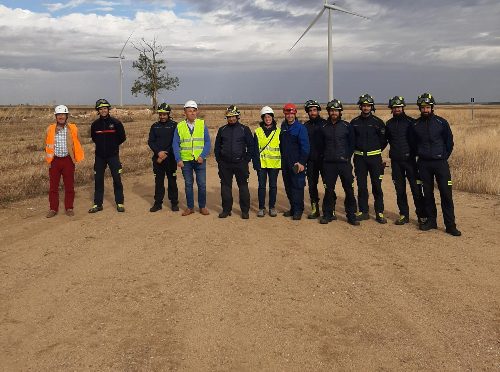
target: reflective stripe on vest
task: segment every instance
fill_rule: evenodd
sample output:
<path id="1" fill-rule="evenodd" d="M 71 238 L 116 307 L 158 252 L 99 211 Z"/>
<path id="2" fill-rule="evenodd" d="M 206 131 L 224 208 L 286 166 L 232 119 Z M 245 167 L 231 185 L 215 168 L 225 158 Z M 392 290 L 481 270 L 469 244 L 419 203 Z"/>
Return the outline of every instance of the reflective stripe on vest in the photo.
<path id="1" fill-rule="evenodd" d="M 196 119 L 194 125 L 194 129 L 192 134 L 190 133 L 189 128 L 185 120 L 181 121 L 177 126 L 177 128 L 180 140 L 180 153 L 182 161 L 190 161 L 198 159 L 203 151 L 205 143 L 204 138 L 204 127 L 205 129 L 204 121 L 200 119 Z"/>
<path id="2" fill-rule="evenodd" d="M 259 127 L 256 129 L 255 133 L 257 137 L 260 155 L 260 162 L 262 168 L 272 168 L 277 169 L 281 168 L 281 155 L 279 146 L 280 144 L 279 138 L 280 134 L 280 129 L 278 128 L 274 131 L 270 133 L 269 137 L 266 137 L 263 129 Z"/>
<path id="3" fill-rule="evenodd" d="M 379 149 L 377 150 L 366 152 L 364 152 L 356 150 L 354 152 L 355 156 L 356 155 L 364 156 L 363 155 L 369 156 L 380 155 L 382 152 L 383 151 Z"/>

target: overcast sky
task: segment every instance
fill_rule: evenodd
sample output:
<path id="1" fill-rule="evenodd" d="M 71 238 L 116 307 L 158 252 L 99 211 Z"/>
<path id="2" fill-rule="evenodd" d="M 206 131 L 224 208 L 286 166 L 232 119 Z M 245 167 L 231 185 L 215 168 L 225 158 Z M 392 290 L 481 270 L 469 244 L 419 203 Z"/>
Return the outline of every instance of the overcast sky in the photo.
<path id="1" fill-rule="evenodd" d="M 104 57 L 118 55 L 126 39 L 134 31 L 131 41 L 156 38 L 166 49 L 165 55 L 170 73 L 180 78 L 180 86 L 175 92 L 163 92 L 159 98 L 171 103 L 180 103 L 192 98 L 201 103 L 254 103 L 303 102 L 311 97 L 325 103 L 327 95 L 327 12 L 290 53 L 290 48 L 323 7 L 323 0 L 241 0 L 237 1 L 217 0 L 114 0 L 49 0 L 41 1 L 11 0 L 0 2 L 0 104 L 32 103 L 37 104 L 92 104 L 99 97 L 107 98 L 115 105 L 119 103 L 119 60 Z M 390 96 L 403 95 L 412 103 L 424 91 L 431 91 L 438 101 L 468 102 L 472 96 L 478 101 L 500 101 L 500 1 L 496 0 L 348 0 L 339 0 L 335 4 L 371 18 L 367 20 L 336 12 L 333 16 L 334 62 L 334 96 L 345 102 L 354 102 L 364 91 L 372 94 L 377 102 L 386 102 Z M 137 74 L 131 67 L 137 53 L 129 44 L 124 51 L 124 103 L 129 104 L 148 103 L 144 96 L 133 97 L 129 90 Z"/>

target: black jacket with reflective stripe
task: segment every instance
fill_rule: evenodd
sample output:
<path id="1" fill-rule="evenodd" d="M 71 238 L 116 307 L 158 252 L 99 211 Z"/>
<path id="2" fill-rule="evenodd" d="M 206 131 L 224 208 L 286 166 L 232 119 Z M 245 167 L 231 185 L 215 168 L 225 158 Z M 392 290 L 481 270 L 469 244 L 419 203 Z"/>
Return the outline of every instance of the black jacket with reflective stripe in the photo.
<path id="1" fill-rule="evenodd" d="M 385 133 L 385 123 L 379 118 L 371 114 L 367 118 L 361 115 L 353 119 L 350 123 L 354 130 L 355 138 L 355 150 L 365 152 L 369 152 L 377 150 L 383 150 L 387 145 Z"/>
<path id="2" fill-rule="evenodd" d="M 321 160 L 320 155 L 319 147 L 321 146 L 321 140 L 322 127 L 326 124 L 326 120 L 318 116 L 317 118 L 308 120 L 304 124 L 308 132 L 310 147 L 309 157 L 308 160 L 311 161 L 317 161 Z"/>
<path id="3" fill-rule="evenodd" d="M 333 124 L 329 118 L 321 129 L 321 144 L 320 149 L 323 158 L 323 162 L 350 162 L 354 149 L 354 132 L 351 125 L 347 122 L 343 120 L 339 120 L 334 123 Z"/>
<path id="4" fill-rule="evenodd" d="M 177 124 L 178 123 L 170 119 L 164 123 L 159 121 L 153 124 L 150 129 L 148 141 L 148 145 L 153 152 L 153 159 L 156 159 L 158 152 L 162 151 L 166 151 L 169 155 L 169 156 L 173 156 L 172 143 L 174 134 Z"/>
<path id="5" fill-rule="evenodd" d="M 410 136 L 411 128 L 415 120 L 403 113 L 401 115 L 397 115 L 387 121 L 386 126 L 386 136 L 389 146 L 390 144 L 389 157 L 393 160 L 408 160 L 411 156 Z"/>
<path id="6" fill-rule="evenodd" d="M 126 136 L 123 124 L 118 119 L 108 116 L 104 118 L 100 117 L 91 124 L 91 137 L 95 145 L 95 155 L 104 158 L 113 157 L 111 156 L 119 155 L 119 146 L 126 140 Z"/>
<path id="7" fill-rule="evenodd" d="M 217 162 L 221 162 L 222 161 L 235 163 L 243 161 L 248 162 L 252 159 L 254 150 L 252 134 L 248 126 L 242 124 L 238 122 L 234 124 L 227 124 L 219 128 L 216 138 L 214 151 Z"/>
<path id="8" fill-rule="evenodd" d="M 416 120 L 412 127 L 411 136 L 412 146 L 417 156 L 422 159 L 429 160 L 448 159 L 452 152 L 454 147 L 453 136 L 449 123 L 443 118 L 433 114 L 432 114 L 427 117 L 422 116 Z"/>

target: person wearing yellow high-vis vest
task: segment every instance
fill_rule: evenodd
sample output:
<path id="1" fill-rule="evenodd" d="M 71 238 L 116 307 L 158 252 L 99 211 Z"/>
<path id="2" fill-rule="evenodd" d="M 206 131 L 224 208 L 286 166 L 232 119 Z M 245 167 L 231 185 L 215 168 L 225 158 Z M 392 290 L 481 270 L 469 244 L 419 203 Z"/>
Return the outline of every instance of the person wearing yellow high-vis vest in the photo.
<path id="1" fill-rule="evenodd" d="M 255 131 L 254 140 L 255 146 L 253 162 L 253 168 L 257 171 L 258 179 L 258 190 L 259 210 L 257 214 L 258 217 L 264 217 L 266 212 L 265 206 L 266 194 L 266 185 L 268 177 L 269 179 L 269 215 L 276 218 L 277 214 L 275 207 L 277 192 L 277 179 L 281 167 L 280 136 L 280 131 L 274 118 L 274 112 L 272 108 L 268 106 L 264 106 L 261 110 L 261 119 L 260 126 Z"/>
<path id="2" fill-rule="evenodd" d="M 197 119 L 198 113 L 198 107 L 195 101 L 189 99 L 184 106 L 185 120 L 179 122 L 175 131 L 172 145 L 177 165 L 181 168 L 185 183 L 185 190 L 187 202 L 187 208 L 183 211 L 182 216 L 186 216 L 194 213 L 194 193 L 193 189 L 194 179 L 193 173 L 196 173 L 196 181 L 198 188 L 198 200 L 199 210 L 202 215 L 209 215 L 209 211 L 206 207 L 206 159 L 210 151 L 211 144 L 208 129 L 203 119 Z"/>
<path id="3" fill-rule="evenodd" d="M 68 122 L 69 111 L 67 107 L 63 105 L 55 106 L 54 112 L 56 123 L 50 124 L 47 129 L 45 143 L 45 157 L 46 161 L 49 165 L 49 200 L 50 208 L 46 216 L 48 218 L 54 217 L 58 213 L 59 201 L 59 186 L 61 174 L 63 178 L 65 194 L 64 202 L 65 206 L 65 214 L 68 216 L 74 216 L 73 207 L 75 193 L 74 188 L 74 184 L 75 164 L 84 159 L 84 153 L 78 135 L 78 131 L 76 125 Z"/>

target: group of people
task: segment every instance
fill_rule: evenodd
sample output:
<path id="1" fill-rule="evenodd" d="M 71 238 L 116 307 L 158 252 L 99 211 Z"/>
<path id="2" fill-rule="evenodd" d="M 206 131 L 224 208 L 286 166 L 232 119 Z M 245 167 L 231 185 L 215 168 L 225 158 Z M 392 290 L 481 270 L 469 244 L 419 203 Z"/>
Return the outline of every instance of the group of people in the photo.
<path id="1" fill-rule="evenodd" d="M 312 211 L 307 217 L 325 224 L 337 219 L 335 209 L 337 197 L 334 190 L 339 177 L 345 194 L 344 204 L 347 222 L 356 227 L 369 218 L 368 176 L 370 177 L 376 222 L 385 224 L 382 184 L 385 165 L 382 159 L 382 151 L 389 145 L 389 153 L 399 212 L 395 225 L 409 224 L 409 208 L 406 191 L 406 181 L 410 185 L 420 230 L 426 231 L 437 228 L 437 211 L 434 196 L 434 179 L 438 185 L 446 232 L 454 236 L 462 235 L 455 223 L 451 176 L 447 160 L 453 151 L 453 136 L 448 122 L 434 113 L 436 103 L 431 93 L 424 93 L 416 99 L 421 115 L 416 120 L 406 115 L 404 97 L 397 96 L 390 98 L 388 106 L 392 112 L 392 118 L 385 123 L 375 115 L 375 102 L 369 94 L 363 94 L 358 101 L 360 115 L 349 122 L 342 120 L 343 104 L 335 98 L 326 104 L 327 118 L 321 118 L 321 105 L 316 100 L 309 100 L 303 105 L 309 119 L 303 125 L 297 118 L 297 106 L 291 103 L 284 104 L 283 111 L 285 118 L 278 129 L 273 109 L 266 105 L 260 110 L 261 121 L 253 136 L 249 127 L 239 122 L 240 112 L 235 105 L 228 106 L 225 115 L 227 123 L 218 129 L 214 147 L 221 187 L 222 210 L 218 217 L 225 218 L 231 216 L 233 206 L 232 187 L 233 175 L 238 186 L 241 217 L 248 220 L 250 211 L 249 168 L 251 162 L 258 177 L 258 217 L 277 217 L 276 202 L 278 174 L 281 169 L 286 195 L 291 206 L 283 215 L 299 221 L 304 213 L 304 190 L 307 182 Z M 187 205 L 181 216 L 187 216 L 194 213 L 194 180 L 197 184 L 199 213 L 209 215 L 206 205 L 206 161 L 211 149 L 211 141 L 207 126 L 203 119 L 198 118 L 198 104 L 190 99 L 184 106 L 184 120 L 177 123 L 171 119 L 171 107 L 164 102 L 157 107 L 158 119 L 150 128 L 148 144 L 153 153 L 152 166 L 155 177 L 155 196 L 150 212 L 162 210 L 165 193 L 165 175 L 167 179 L 168 198 L 173 211 L 179 211 L 177 179 L 177 168 L 181 169 L 184 180 Z M 69 112 L 66 106 L 60 105 L 55 108 L 56 123 L 49 125 L 46 138 L 46 159 L 50 166 L 49 218 L 58 214 L 59 200 L 58 191 L 61 174 L 65 187 L 65 213 L 73 216 L 75 163 L 81 161 L 84 156 L 76 125 L 68 122 Z M 104 171 L 108 165 L 112 175 L 117 212 L 125 212 L 119 147 L 126 139 L 123 123 L 109 114 L 111 106 L 106 99 L 98 99 L 95 107 L 100 117 L 91 124 L 91 136 L 95 146 L 94 178 L 95 182 L 94 203 L 88 213 L 103 211 Z M 320 176 L 326 188 L 321 208 L 318 187 Z M 354 192 L 354 174 L 357 181 L 357 201 Z"/>

